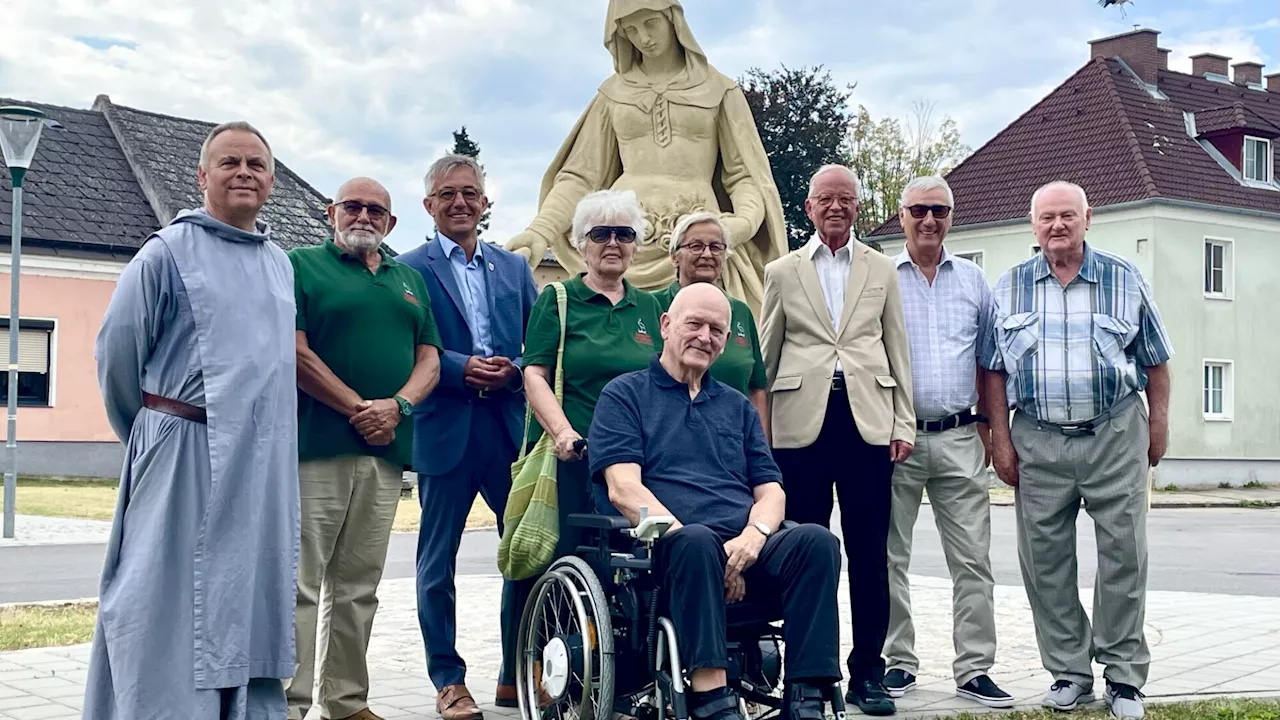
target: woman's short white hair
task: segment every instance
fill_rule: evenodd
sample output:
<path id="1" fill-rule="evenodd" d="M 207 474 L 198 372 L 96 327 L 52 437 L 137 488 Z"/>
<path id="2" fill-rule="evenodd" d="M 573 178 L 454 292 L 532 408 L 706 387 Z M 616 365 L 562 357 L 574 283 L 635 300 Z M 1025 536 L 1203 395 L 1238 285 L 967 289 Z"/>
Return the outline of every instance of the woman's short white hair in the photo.
<path id="1" fill-rule="evenodd" d="M 732 255 L 732 250 L 729 246 L 729 235 L 728 230 L 718 214 L 707 211 L 699 211 L 682 216 L 677 223 L 671 235 L 669 253 L 672 258 L 678 251 L 683 237 L 692 226 L 703 224 L 712 224 L 717 228 L 722 240 L 726 245 L 725 257 Z"/>
<path id="2" fill-rule="evenodd" d="M 585 246 L 587 241 L 586 234 L 591 228 L 602 225 L 615 225 L 628 226 L 636 230 L 637 242 L 645 237 L 647 224 L 644 217 L 644 212 L 633 190 L 602 190 L 588 194 L 577 204 L 572 224 L 572 243 L 580 252 Z"/>
<path id="3" fill-rule="evenodd" d="M 943 189 L 946 193 L 948 206 L 954 208 L 954 195 L 949 185 L 942 176 L 932 175 L 915 177 L 903 189 L 900 201 L 900 208 L 907 208 L 907 196 L 914 191 L 924 191 L 936 189 Z"/>

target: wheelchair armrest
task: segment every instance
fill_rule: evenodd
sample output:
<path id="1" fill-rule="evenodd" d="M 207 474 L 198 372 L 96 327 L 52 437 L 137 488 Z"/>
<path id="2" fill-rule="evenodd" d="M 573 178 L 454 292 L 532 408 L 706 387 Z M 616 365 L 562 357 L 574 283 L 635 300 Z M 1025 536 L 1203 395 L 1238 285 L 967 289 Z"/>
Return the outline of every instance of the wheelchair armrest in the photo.
<path id="1" fill-rule="evenodd" d="M 791 520 L 784 520 L 780 526 L 780 530 L 784 530 L 794 528 L 799 526 L 799 523 Z"/>
<path id="2" fill-rule="evenodd" d="M 596 514 L 580 513 L 567 515 L 566 521 L 568 526 L 588 528 L 603 530 L 621 530 L 631 528 L 631 524 L 625 517 Z"/>
<path id="3" fill-rule="evenodd" d="M 663 535 L 677 520 L 672 516 L 667 515 L 663 516 L 647 516 L 636 527 L 624 530 L 624 534 L 643 542 L 650 542 L 655 541 Z"/>

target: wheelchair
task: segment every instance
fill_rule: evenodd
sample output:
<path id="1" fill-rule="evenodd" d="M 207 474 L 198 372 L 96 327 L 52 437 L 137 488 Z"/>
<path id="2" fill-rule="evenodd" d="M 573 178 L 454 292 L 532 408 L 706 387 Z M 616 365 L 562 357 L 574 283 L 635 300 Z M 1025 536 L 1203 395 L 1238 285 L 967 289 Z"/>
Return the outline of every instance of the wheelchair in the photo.
<path id="1" fill-rule="evenodd" d="M 675 628 L 669 619 L 661 616 L 661 592 L 652 569 L 654 544 L 675 519 L 668 517 L 642 517 L 636 527 L 620 515 L 576 514 L 566 517 L 568 526 L 583 529 L 584 541 L 573 554 L 556 560 L 535 584 L 522 614 L 516 648 L 517 697 L 522 720 L 612 720 L 616 715 L 644 720 L 689 720 L 688 679 L 681 665 Z M 728 685 L 741 700 L 739 709 L 748 720 L 764 720 L 781 716 L 783 705 L 783 641 L 780 609 L 746 600 L 727 607 Z M 845 719 L 844 699 L 838 682 L 829 687 L 824 698 L 837 720 Z"/>

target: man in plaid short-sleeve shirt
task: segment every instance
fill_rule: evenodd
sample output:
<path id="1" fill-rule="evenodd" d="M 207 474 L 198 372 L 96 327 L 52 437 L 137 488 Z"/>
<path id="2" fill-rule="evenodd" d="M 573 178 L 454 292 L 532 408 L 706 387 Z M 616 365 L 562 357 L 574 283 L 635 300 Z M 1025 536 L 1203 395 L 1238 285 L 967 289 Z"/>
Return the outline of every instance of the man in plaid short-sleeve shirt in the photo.
<path id="1" fill-rule="evenodd" d="M 1000 479 L 1016 488 L 1020 564 L 1035 623 L 1042 661 L 1055 680 L 1043 701 L 1046 706 L 1067 711 L 1093 699 L 1092 659 L 1105 666 L 1106 700 L 1114 717 L 1124 720 L 1144 717 L 1141 688 L 1147 677 L 1150 655 L 1143 633 L 1147 568 L 1146 527 L 1150 467 L 1158 463 L 1167 447 L 1167 413 L 1170 383 L 1167 362 L 1174 353 L 1147 283 L 1132 262 L 1091 247 L 1084 241 L 1092 216 L 1083 188 L 1057 181 L 1037 190 L 1031 202 L 1031 221 L 1042 252 L 1004 273 L 995 286 L 994 343 L 987 343 L 981 361 L 989 371 L 987 397 L 991 418 L 993 463 Z M 1092 627 L 1078 596 L 1075 536 L 1076 519 L 1082 499 L 1096 527 L 1099 558 Z M 1011 428 L 1007 410 L 1016 409 Z M 1137 395 L 1145 390 L 1148 408 Z"/>

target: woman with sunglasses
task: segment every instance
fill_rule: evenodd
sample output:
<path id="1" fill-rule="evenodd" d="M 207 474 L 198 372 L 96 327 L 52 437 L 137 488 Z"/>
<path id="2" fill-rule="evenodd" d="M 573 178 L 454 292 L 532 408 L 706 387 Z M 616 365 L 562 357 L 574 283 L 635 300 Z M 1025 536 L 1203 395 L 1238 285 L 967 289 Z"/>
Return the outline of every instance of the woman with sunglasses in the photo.
<path id="1" fill-rule="evenodd" d="M 726 260 L 734 254 L 726 240 L 728 233 L 718 214 L 702 211 L 683 216 L 676 224 L 670 243 L 670 258 L 675 269 L 676 281 L 666 288 L 653 293 L 665 313 L 681 288 L 696 283 L 719 284 Z M 736 389 L 749 398 L 759 413 L 766 437 L 768 437 L 767 379 L 755 319 L 746 303 L 730 296 L 731 318 L 728 338 L 722 354 L 710 369 L 711 375 L 720 382 Z"/>
<path id="2" fill-rule="evenodd" d="M 567 554 L 581 543 L 581 530 L 567 527 L 564 518 L 571 513 L 594 512 L 588 467 L 574 445 L 587 436 L 597 400 L 605 385 L 619 375 L 647 368 L 650 358 L 662 348 L 659 321 L 662 311 L 656 299 L 623 279 L 636 250 L 636 239 L 645 234 L 644 214 L 633 191 L 600 191 L 588 195 L 577 205 L 572 226 L 574 244 L 585 260 L 586 271 L 564 282 L 567 297 L 565 338 L 563 406 L 556 401 L 553 385 L 560 324 L 554 287 L 546 286 L 530 312 L 523 356 L 525 387 L 537 424 L 529 430 L 531 444 L 546 430 L 555 438 L 555 451 L 559 460 L 557 496 L 561 521 L 557 557 Z"/>

